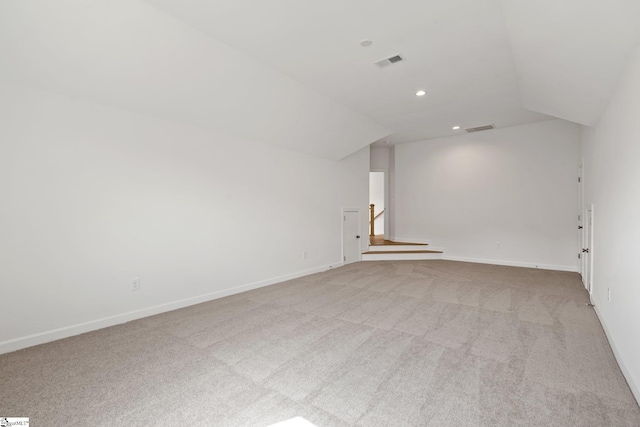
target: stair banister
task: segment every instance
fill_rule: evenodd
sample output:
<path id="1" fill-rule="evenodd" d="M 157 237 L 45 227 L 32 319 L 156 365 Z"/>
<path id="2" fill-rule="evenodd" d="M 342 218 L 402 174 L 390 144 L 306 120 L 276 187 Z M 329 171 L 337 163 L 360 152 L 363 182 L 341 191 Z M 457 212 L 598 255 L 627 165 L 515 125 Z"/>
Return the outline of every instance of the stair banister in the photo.
<path id="1" fill-rule="evenodd" d="M 375 236 L 375 225 L 374 227 L 375 221 L 375 215 L 374 210 L 375 206 L 374 204 L 370 204 L 370 236 Z"/>

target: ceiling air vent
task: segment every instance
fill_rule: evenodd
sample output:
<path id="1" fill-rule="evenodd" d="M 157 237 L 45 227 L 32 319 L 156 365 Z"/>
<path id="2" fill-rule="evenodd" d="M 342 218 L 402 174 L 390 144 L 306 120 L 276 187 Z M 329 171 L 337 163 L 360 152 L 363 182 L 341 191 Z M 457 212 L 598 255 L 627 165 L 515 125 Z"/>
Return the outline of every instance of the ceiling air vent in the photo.
<path id="1" fill-rule="evenodd" d="M 400 62 L 404 61 L 404 58 L 399 54 L 374 62 L 374 66 L 375 65 L 380 68 L 383 68 L 390 65 Z"/>
<path id="2" fill-rule="evenodd" d="M 487 130 L 494 129 L 494 125 L 490 124 L 492 125 L 487 125 L 471 128 L 467 128 L 466 131 L 469 132 L 476 132 L 483 131 Z"/>

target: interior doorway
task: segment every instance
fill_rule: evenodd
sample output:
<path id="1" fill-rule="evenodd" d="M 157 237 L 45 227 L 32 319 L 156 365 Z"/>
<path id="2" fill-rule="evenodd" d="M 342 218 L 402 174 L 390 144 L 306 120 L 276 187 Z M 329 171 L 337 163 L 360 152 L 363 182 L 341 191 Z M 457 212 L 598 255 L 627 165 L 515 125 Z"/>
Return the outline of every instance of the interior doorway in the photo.
<path id="1" fill-rule="evenodd" d="M 369 221 L 369 233 L 370 237 L 377 236 L 384 236 L 384 239 L 388 239 L 389 226 L 388 203 L 388 174 L 386 170 L 370 170 L 369 191 L 369 202 L 370 206 Z"/>
<path id="2" fill-rule="evenodd" d="M 581 251 L 581 249 L 586 248 L 586 238 L 585 221 L 586 211 L 584 203 L 584 194 L 583 171 L 583 162 L 581 162 L 578 169 L 578 204 L 577 208 L 578 214 L 578 244 L 579 252 L 578 256 L 579 260 L 579 269 L 583 284 L 587 289 L 586 266 L 586 262 L 587 254 Z"/>
<path id="3" fill-rule="evenodd" d="M 579 255 L 580 261 L 580 271 L 583 284 L 586 290 L 591 294 L 593 293 L 593 253 L 594 255 L 593 240 L 594 206 L 585 204 L 584 192 L 584 162 L 581 162 L 578 169 L 578 218 L 579 242 L 581 250 Z"/>

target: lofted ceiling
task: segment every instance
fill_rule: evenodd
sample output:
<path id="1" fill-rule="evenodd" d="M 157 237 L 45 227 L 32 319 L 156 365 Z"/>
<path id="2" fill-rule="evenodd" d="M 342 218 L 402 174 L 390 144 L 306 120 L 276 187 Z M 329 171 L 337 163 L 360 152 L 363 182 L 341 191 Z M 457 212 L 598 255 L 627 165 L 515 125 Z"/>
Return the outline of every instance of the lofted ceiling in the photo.
<path id="1" fill-rule="evenodd" d="M 405 142 L 450 135 L 454 124 L 466 128 L 490 124 L 502 127 L 534 122 L 556 117 L 591 126 L 596 124 L 633 49 L 640 39 L 640 2 L 636 0 L 405 0 L 384 0 L 275 0 L 269 1 L 145 0 L 150 4 L 269 65 L 356 111 L 361 112 L 394 131 L 388 139 L 394 142 Z M 372 65 L 376 61 L 399 53 L 406 58 L 405 62 L 381 69 Z M 358 44 L 364 38 L 374 43 L 365 49 Z M 420 99 L 413 96 L 420 88 L 428 94 Z"/>
<path id="2" fill-rule="evenodd" d="M 407 142 L 451 135 L 468 128 L 489 124 L 504 127 L 558 118 L 589 126 L 596 125 L 635 46 L 640 42 L 640 1 L 634 0 L 317 0 L 124 0 L 84 2 L 80 0 L 4 0 L 0 8 L 0 77 L 114 106 L 207 126 L 213 124 L 229 132 L 327 158 L 340 158 L 374 141 Z M 406 61 L 382 68 L 375 67 L 374 62 L 400 53 Z M 373 41 L 369 48 L 359 45 L 364 38 Z M 421 98 L 414 95 L 420 88 L 428 93 Z"/>

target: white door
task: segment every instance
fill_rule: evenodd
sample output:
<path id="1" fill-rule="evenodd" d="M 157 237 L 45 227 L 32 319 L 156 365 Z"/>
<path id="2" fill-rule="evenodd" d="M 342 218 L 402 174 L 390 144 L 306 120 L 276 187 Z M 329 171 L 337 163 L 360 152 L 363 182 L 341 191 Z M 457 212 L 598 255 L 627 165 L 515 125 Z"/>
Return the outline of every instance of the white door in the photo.
<path id="1" fill-rule="evenodd" d="M 361 253 L 360 246 L 361 238 L 360 215 L 360 209 L 345 209 L 343 212 L 343 239 L 343 261 L 345 264 L 361 261 Z"/>

